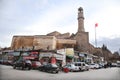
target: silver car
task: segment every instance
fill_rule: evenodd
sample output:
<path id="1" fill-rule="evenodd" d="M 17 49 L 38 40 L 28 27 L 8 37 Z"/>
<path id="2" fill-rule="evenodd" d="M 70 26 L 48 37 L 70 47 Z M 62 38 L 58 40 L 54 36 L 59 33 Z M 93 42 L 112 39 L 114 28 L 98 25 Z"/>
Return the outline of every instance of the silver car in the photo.
<path id="1" fill-rule="evenodd" d="M 74 65 L 75 64 L 66 64 L 66 65 L 62 67 L 64 68 L 68 68 L 71 72 L 74 71 L 79 71 L 79 67 Z"/>

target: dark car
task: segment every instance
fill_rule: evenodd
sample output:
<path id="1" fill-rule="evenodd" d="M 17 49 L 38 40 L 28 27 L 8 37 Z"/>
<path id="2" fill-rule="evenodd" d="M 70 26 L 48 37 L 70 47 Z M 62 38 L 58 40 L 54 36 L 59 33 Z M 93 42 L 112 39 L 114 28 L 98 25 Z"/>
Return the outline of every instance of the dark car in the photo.
<path id="1" fill-rule="evenodd" d="M 13 69 L 17 69 L 15 68 L 18 67 L 22 69 L 23 70 L 27 68 L 29 71 L 31 68 L 31 61 L 29 60 L 19 60 L 13 63 Z"/>
<path id="2" fill-rule="evenodd" d="M 49 72 L 54 73 L 58 73 L 59 71 L 59 67 L 55 64 L 48 63 L 48 64 L 40 66 L 39 69 L 41 71 Z"/>

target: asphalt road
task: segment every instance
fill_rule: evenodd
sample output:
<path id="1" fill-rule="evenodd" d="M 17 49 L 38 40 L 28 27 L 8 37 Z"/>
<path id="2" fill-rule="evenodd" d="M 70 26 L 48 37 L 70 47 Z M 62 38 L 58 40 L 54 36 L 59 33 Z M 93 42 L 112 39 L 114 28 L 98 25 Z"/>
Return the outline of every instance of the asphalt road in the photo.
<path id="1" fill-rule="evenodd" d="M 70 73 L 59 72 L 58 74 L 54 74 L 43 72 L 36 70 L 29 70 L 31 71 L 25 70 L 20 70 L 16 69 L 18 70 L 12 68 L 11 66 L 0 65 L 0 80 L 120 80 L 120 68 L 109 68 L 105 69 L 91 70 L 83 72 L 68 72 Z"/>

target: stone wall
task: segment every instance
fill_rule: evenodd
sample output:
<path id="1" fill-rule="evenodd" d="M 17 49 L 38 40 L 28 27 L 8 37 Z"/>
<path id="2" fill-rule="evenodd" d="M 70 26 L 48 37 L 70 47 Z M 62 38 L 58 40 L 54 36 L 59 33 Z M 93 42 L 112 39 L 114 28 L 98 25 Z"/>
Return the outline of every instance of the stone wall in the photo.
<path id="1" fill-rule="evenodd" d="M 35 49 L 41 49 L 48 50 L 46 49 L 52 50 L 56 49 L 56 38 L 53 36 L 40 35 L 38 36 L 34 36 L 34 39 L 33 44 L 35 47 Z"/>
<path id="2" fill-rule="evenodd" d="M 15 50 L 18 49 L 27 47 L 31 48 L 29 47 L 33 47 L 33 43 L 34 37 L 32 36 L 13 36 L 12 43 L 11 44 L 11 48 Z"/>
<path id="3" fill-rule="evenodd" d="M 40 49 L 47 50 L 51 50 L 60 49 L 66 47 L 74 48 L 74 47 L 76 44 L 76 40 L 68 39 L 58 39 L 54 36 L 40 35 L 37 35 L 33 36 L 14 36 L 12 40 L 11 47 L 13 50 L 20 49 L 24 49 L 22 48 L 26 49 L 30 48 L 28 49 L 33 49 L 33 48 L 37 50 Z"/>
<path id="4" fill-rule="evenodd" d="M 68 39 L 57 39 L 57 43 L 56 46 L 57 44 L 57 49 L 70 48 L 74 48 L 76 44 L 76 40 Z"/>
<path id="5" fill-rule="evenodd" d="M 76 39 L 77 48 L 78 50 L 83 52 L 84 50 L 85 52 L 89 51 L 90 46 L 89 41 L 89 37 L 88 32 L 79 32 L 75 35 L 74 39 Z"/>

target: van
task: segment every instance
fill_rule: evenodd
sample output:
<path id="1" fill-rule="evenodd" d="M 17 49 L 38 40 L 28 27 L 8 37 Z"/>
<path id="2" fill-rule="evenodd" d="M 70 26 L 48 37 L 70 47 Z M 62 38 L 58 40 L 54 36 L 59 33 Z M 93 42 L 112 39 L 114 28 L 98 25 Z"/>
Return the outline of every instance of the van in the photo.
<path id="1" fill-rule="evenodd" d="M 85 62 L 73 62 L 74 65 L 79 67 L 80 72 L 81 71 L 84 71 L 85 69 Z"/>

